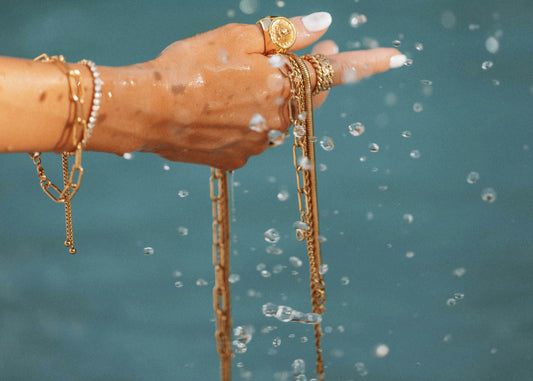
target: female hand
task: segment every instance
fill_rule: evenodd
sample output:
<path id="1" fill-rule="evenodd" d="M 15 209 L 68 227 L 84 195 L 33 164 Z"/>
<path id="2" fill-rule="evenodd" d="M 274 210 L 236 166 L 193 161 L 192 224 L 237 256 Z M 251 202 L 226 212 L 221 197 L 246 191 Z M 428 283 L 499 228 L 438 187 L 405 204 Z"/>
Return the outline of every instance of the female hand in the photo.
<path id="1" fill-rule="evenodd" d="M 161 116 L 143 132 L 147 138 L 140 150 L 155 153 L 170 160 L 211 165 L 223 169 L 235 169 L 244 165 L 250 156 L 260 154 L 268 147 L 268 132 L 258 132 L 250 129 L 250 121 L 255 114 L 262 115 L 269 129 L 284 132 L 290 127 L 288 109 L 289 81 L 279 70 L 269 64 L 269 58 L 264 55 L 264 33 L 258 25 L 230 24 L 191 38 L 173 43 L 154 60 L 142 65 L 145 70 L 151 71 L 151 76 L 161 93 L 161 101 L 165 106 Z M 396 49 L 386 48 L 338 53 L 335 43 L 326 41 L 315 47 L 313 52 L 327 55 L 335 71 L 335 86 L 347 81 L 355 80 L 402 65 L 406 59 Z M 318 40 L 326 32 L 332 18 L 328 13 L 320 12 L 304 17 L 291 18 L 297 33 L 296 41 L 291 50 L 295 51 L 306 47 Z M 326 99 L 327 91 L 314 97 L 314 106 L 318 107 Z M 314 68 L 308 65 L 313 87 L 316 81 Z"/>

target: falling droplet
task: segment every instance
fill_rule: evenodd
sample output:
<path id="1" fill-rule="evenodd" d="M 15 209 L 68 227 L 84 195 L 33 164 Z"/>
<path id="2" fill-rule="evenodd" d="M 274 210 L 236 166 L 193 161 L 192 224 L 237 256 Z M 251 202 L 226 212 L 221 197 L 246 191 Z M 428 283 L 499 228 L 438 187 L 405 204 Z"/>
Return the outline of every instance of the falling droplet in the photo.
<path id="1" fill-rule="evenodd" d="M 181 226 L 179 227 L 178 228 L 178 234 L 181 236 L 187 236 L 189 231 L 188 232 L 188 228 Z"/>
<path id="2" fill-rule="evenodd" d="M 414 159 L 416 159 L 420 158 L 421 154 L 419 150 L 412 150 L 410 153 L 410 157 Z"/>
<path id="3" fill-rule="evenodd" d="M 349 125 L 348 128 L 351 135 L 355 136 L 359 136 L 364 133 L 365 129 L 365 127 L 362 123 L 358 122 L 357 122 Z"/>
<path id="4" fill-rule="evenodd" d="M 407 59 L 405 63 L 404 62 L 404 66 L 408 66 L 408 67 L 413 65 L 413 61 L 414 63 L 413 59 Z"/>
<path id="5" fill-rule="evenodd" d="M 265 230 L 264 237 L 265 241 L 271 243 L 277 243 L 280 239 L 280 235 L 279 233 L 276 229 L 272 228 L 271 228 L 266 231 Z"/>
<path id="6" fill-rule="evenodd" d="M 402 133 L 402 136 L 406 138 L 410 138 L 412 135 L 411 131 L 405 130 L 407 131 L 403 131 Z"/>
<path id="7" fill-rule="evenodd" d="M 240 281 L 240 275 L 238 274 L 230 274 L 229 278 L 228 276 L 228 281 L 232 284 L 236 283 Z"/>
<path id="8" fill-rule="evenodd" d="M 394 40 L 392 43 L 393 46 L 395 47 L 399 47 L 401 45 L 401 41 L 399 40 Z"/>
<path id="9" fill-rule="evenodd" d="M 205 280 L 201 278 L 200 278 L 196 280 L 196 285 L 199 286 L 207 286 L 208 284 L 209 283 Z"/>
<path id="10" fill-rule="evenodd" d="M 356 13 L 352 13 L 350 16 L 350 26 L 354 28 L 358 28 L 359 27 L 367 22 L 367 17 L 363 14 Z"/>
<path id="11" fill-rule="evenodd" d="M 458 278 L 459 278 L 465 275 L 466 273 L 466 269 L 464 267 L 460 267 L 453 270 L 453 275 Z"/>
<path id="12" fill-rule="evenodd" d="M 133 154 L 131 153 L 124 153 L 123 156 L 124 159 L 129 160 L 133 159 Z"/>
<path id="13" fill-rule="evenodd" d="M 421 80 L 420 82 L 425 85 L 428 86 L 432 86 L 433 82 L 429 80 Z"/>
<path id="14" fill-rule="evenodd" d="M 189 194 L 190 193 L 186 190 L 181 190 L 178 192 L 178 196 L 181 198 L 184 198 L 188 196 Z"/>
<path id="15" fill-rule="evenodd" d="M 176 288 L 180 288 L 183 287 L 183 283 L 180 281 L 176 281 L 174 284 L 174 285 Z"/>
<path id="16" fill-rule="evenodd" d="M 267 270 L 262 270 L 261 273 L 260 273 L 263 278 L 270 278 L 271 276 L 271 272 Z"/>
<path id="17" fill-rule="evenodd" d="M 274 68 L 282 68 L 287 62 L 287 60 L 285 56 L 284 55 L 276 54 L 271 56 L 270 56 L 268 60 L 269 65 L 273 67 Z"/>
<path id="18" fill-rule="evenodd" d="M 419 42 L 415 44 L 415 48 L 417 51 L 421 51 L 425 48 L 424 47 L 423 43 Z"/>
<path id="19" fill-rule="evenodd" d="M 269 143 L 273 146 L 278 146 L 284 143 L 285 139 L 285 134 L 278 130 L 269 130 L 268 135 Z"/>
<path id="20" fill-rule="evenodd" d="M 146 255 L 150 255 L 154 254 L 154 249 L 151 247 L 145 247 L 144 250 L 144 254 Z"/>
<path id="21" fill-rule="evenodd" d="M 413 222 L 414 218 L 412 214 L 404 214 L 403 216 L 403 220 L 404 222 L 409 224 Z"/>
<path id="22" fill-rule="evenodd" d="M 323 163 L 320 163 L 319 165 L 319 169 L 322 173 L 323 172 L 327 170 L 327 165 Z"/>
<path id="23" fill-rule="evenodd" d="M 417 102 L 413 104 L 413 110 L 418 113 L 419 111 L 420 113 L 423 109 L 423 105 L 422 104 Z"/>
<path id="24" fill-rule="evenodd" d="M 292 364 L 292 368 L 294 375 L 300 375 L 305 374 L 305 361 L 302 359 L 296 359 Z"/>
<path id="25" fill-rule="evenodd" d="M 413 258 L 415 254 L 413 251 L 408 251 L 410 252 L 407 252 L 405 256 L 408 258 Z"/>
<path id="26" fill-rule="evenodd" d="M 170 166 L 168 164 L 164 164 L 163 167 L 163 168 L 165 171 L 169 171 L 170 170 Z"/>
<path id="27" fill-rule="evenodd" d="M 289 259 L 290 264 L 295 267 L 301 267 L 303 264 L 302 259 L 301 261 L 298 257 L 292 256 Z"/>
<path id="28" fill-rule="evenodd" d="M 365 364 L 362 362 L 356 362 L 354 366 L 358 374 L 363 377 L 368 375 L 368 371 L 366 368 Z"/>
<path id="29" fill-rule="evenodd" d="M 288 191 L 286 190 L 282 190 L 278 192 L 277 196 L 278 200 L 283 202 L 288 200 L 288 199 L 290 196 Z"/>
<path id="30" fill-rule="evenodd" d="M 319 268 L 319 274 L 323 275 L 327 273 L 329 269 L 329 266 L 326 264 L 322 264 Z"/>
<path id="31" fill-rule="evenodd" d="M 279 347 L 281 344 L 281 338 L 279 337 L 275 337 L 272 344 L 273 344 L 274 347 Z"/>
<path id="32" fill-rule="evenodd" d="M 468 29 L 469 27 L 470 32 L 471 31 L 479 30 L 480 29 L 480 25 L 478 24 L 469 24 Z"/>
<path id="33" fill-rule="evenodd" d="M 462 293 L 455 293 L 454 296 L 455 299 L 460 300 L 464 298 L 464 294 Z"/>
<path id="34" fill-rule="evenodd" d="M 375 356 L 379 358 L 383 358 L 387 356 L 390 350 L 388 346 L 385 344 L 378 344 L 375 349 Z"/>
<path id="35" fill-rule="evenodd" d="M 309 158 L 305 157 L 300 157 L 298 160 L 298 164 L 302 169 L 307 170 L 311 170 L 313 167 L 313 165 Z"/>
<path id="36" fill-rule="evenodd" d="M 328 136 L 324 136 L 320 141 L 320 145 L 325 151 L 329 151 L 333 150 L 334 146 L 333 140 L 329 137 Z"/>
<path id="37" fill-rule="evenodd" d="M 348 285 L 350 283 L 350 279 L 348 277 L 344 276 L 343 276 L 340 281 L 341 283 L 341 285 Z"/>
<path id="38" fill-rule="evenodd" d="M 493 62 L 491 61 L 484 61 L 481 66 L 482 69 L 484 70 L 488 70 L 493 67 Z"/>
<path id="39" fill-rule="evenodd" d="M 369 144 L 369 150 L 374 153 L 379 151 L 379 147 L 378 144 L 374 143 L 370 143 L 372 144 Z"/>
<path id="40" fill-rule="evenodd" d="M 293 228 L 299 230 L 306 231 L 309 229 L 309 225 L 306 223 L 302 221 L 297 221 L 293 223 Z"/>
<path id="41" fill-rule="evenodd" d="M 472 171 L 467 176 L 467 180 L 466 178 L 467 183 L 472 184 L 476 183 L 479 180 L 480 176 L 478 172 Z"/>
<path id="42" fill-rule="evenodd" d="M 456 303 L 456 299 L 452 298 L 449 298 L 446 302 L 447 305 L 451 307 L 455 306 L 457 302 Z"/>
<path id="43" fill-rule="evenodd" d="M 241 11 L 245 14 L 249 15 L 255 13 L 257 10 L 259 5 L 259 1 L 257 0 L 241 0 L 239 4 L 239 7 Z"/>
<path id="44" fill-rule="evenodd" d="M 275 245 L 271 245 L 266 248 L 266 252 L 269 254 L 277 255 L 281 255 L 283 252 L 283 250 L 277 246 Z"/>
<path id="45" fill-rule="evenodd" d="M 482 200 L 488 203 L 493 203 L 496 199 L 496 195 L 497 197 L 496 191 L 492 188 L 488 187 L 490 188 L 484 188 L 481 193 L 481 196 Z"/>
<path id="46" fill-rule="evenodd" d="M 499 41 L 493 36 L 491 36 L 487 38 L 485 42 L 485 46 L 486 50 L 490 53 L 495 54 L 498 52 L 499 48 Z"/>

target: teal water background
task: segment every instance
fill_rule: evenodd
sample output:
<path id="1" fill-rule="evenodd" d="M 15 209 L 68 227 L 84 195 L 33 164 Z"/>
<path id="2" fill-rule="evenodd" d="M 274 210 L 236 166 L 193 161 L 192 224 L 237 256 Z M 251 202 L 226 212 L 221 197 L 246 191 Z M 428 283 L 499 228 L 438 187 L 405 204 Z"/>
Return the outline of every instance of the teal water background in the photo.
<path id="1" fill-rule="evenodd" d="M 316 137 L 330 136 L 336 145 L 329 153 L 317 147 L 317 160 L 328 168 L 318 174 L 323 258 L 330 268 L 325 277 L 327 293 L 323 343 L 327 380 L 411 381 L 532 380 L 533 368 L 533 123 L 533 1 L 435 0 L 286 1 L 283 8 L 275 1 L 243 2 L 245 14 L 237 1 L 1 1 L 0 55 L 32 58 L 44 52 L 64 55 L 72 62 L 86 57 L 102 65 L 125 65 L 152 59 L 171 42 L 232 22 L 252 23 L 267 14 L 299 15 L 323 10 L 331 12 L 334 22 L 327 34 L 344 51 L 373 40 L 385 47 L 400 39 L 400 49 L 414 60 L 413 65 L 336 89 L 315 115 Z M 149 154 L 134 153 L 131 160 L 107 154 L 85 154 L 83 186 L 73 202 L 74 226 L 79 254 L 69 257 L 63 246 L 64 221 L 62 207 L 51 202 L 41 191 L 32 161 L 24 154 L 0 155 L 0 380 L 218 380 L 212 305 L 210 168 L 165 161 Z M 232 285 L 234 325 L 252 325 L 256 331 L 246 353 L 235 356 L 234 379 L 284 380 L 294 359 L 305 359 L 308 378 L 313 376 L 314 355 L 312 326 L 282 322 L 261 315 L 261 306 L 268 301 L 310 311 L 304 246 L 295 240 L 292 225 L 298 218 L 291 144 L 285 144 L 249 161 L 248 166 L 235 172 L 232 273 L 240 275 L 240 281 Z M 263 233 L 271 227 L 280 231 L 282 255 L 267 254 Z M 350 26 L 351 13 L 364 13 L 369 21 L 358 29 Z M 357 138 L 348 133 L 348 124 L 362 121 L 367 131 Z M 495 55 L 487 51 L 484 41 L 495 35 L 501 46 Z M 46 154 L 44 165 L 59 176 L 59 159 Z M 497 192 L 495 203 L 484 202 L 479 195 L 488 186 Z M 386 344 L 391 351 L 383 359 L 374 355 L 377 344 Z M 478 182 L 470 185 L 465 179 L 471 170 L 481 174 Z M 465 295 L 453 307 L 446 303 L 456 292 Z M 299 269 L 288 262 L 292 255 L 305 261 Z M 262 263 L 272 276 L 264 278 L 256 267 Z M 283 203 L 276 196 L 283 189 L 291 194 Z M 369 374 L 362 377 L 355 364 L 363 363 Z M 378 143 L 380 152 L 369 152 L 369 143 Z M 495 63 L 489 70 L 481 70 L 483 61 Z M 155 248 L 152 256 L 143 255 L 146 246 Z M 409 157 L 412 150 L 420 150 L 420 159 Z M 187 227 L 188 235 L 178 235 L 178 227 Z M 405 223 L 403 215 L 412 214 L 413 223 Z M 466 269 L 462 277 L 453 276 L 456 269 Z M 196 286 L 197 279 L 207 280 L 208 286 Z M 413 110 L 415 102 L 424 106 L 420 113 Z M 178 197 L 179 190 L 188 190 L 188 197 Z M 278 336 L 282 343 L 276 348 L 272 343 Z M 401 137 L 405 130 L 411 131 L 411 138 Z"/>

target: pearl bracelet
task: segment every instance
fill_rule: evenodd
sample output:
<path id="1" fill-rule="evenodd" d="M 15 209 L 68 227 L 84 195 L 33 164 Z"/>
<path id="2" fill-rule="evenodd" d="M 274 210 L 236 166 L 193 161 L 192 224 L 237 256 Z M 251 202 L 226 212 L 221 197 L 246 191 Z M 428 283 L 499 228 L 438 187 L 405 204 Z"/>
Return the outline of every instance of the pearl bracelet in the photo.
<path id="1" fill-rule="evenodd" d="M 100 108 L 100 103 L 102 95 L 102 82 L 96 65 L 93 61 L 87 60 L 83 60 L 79 63 L 87 65 L 90 70 L 93 77 L 94 90 L 92 103 L 89 117 L 87 123 L 86 140 L 82 142 L 84 148 L 88 141 L 91 136 L 97 120 L 98 112 Z"/>

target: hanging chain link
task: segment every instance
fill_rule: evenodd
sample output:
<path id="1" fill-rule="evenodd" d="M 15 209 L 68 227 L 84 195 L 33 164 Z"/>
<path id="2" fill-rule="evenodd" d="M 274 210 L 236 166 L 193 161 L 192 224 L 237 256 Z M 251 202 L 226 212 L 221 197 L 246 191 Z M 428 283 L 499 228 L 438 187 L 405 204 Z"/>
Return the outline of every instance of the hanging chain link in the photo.
<path id="1" fill-rule="evenodd" d="M 62 190 L 47 177 L 41 163 L 41 153 L 37 152 L 29 154 L 36 167 L 42 189 L 52 200 L 58 203 L 64 203 L 65 208 L 66 236 L 65 246 L 70 248 L 68 253 L 75 254 L 76 250 L 74 246 L 74 242 L 72 224 L 71 200 L 80 187 L 81 182 L 83 175 L 83 168 L 81 165 L 81 160 L 83 145 L 87 138 L 87 125 L 84 116 L 84 99 L 85 95 L 80 71 L 76 69 L 70 70 L 63 56 L 54 56 L 50 57 L 44 53 L 33 61 L 55 63 L 67 75 L 69 86 L 69 95 L 72 102 L 73 106 L 69 113 L 69 120 L 73 120 L 72 125 L 72 138 L 73 144 L 76 148 L 74 152 L 62 152 L 63 183 L 64 185 Z M 75 162 L 70 172 L 68 160 L 68 156 L 75 156 Z M 82 137 L 78 142 L 78 128 L 82 129 Z"/>
<path id="2" fill-rule="evenodd" d="M 231 312 L 231 301 L 229 277 L 230 271 L 230 221 L 228 187 L 228 181 L 227 172 L 216 168 L 212 168 L 210 180 L 210 194 L 212 202 L 213 222 L 213 264 L 215 271 L 215 285 L 213 291 L 213 299 L 216 318 L 216 338 L 217 348 L 221 361 L 221 381 L 231 381 L 231 363 L 232 355 L 231 331 L 232 327 Z"/>
<path id="3" fill-rule="evenodd" d="M 298 194 L 298 200 L 301 222 L 305 223 L 305 228 L 297 230 L 297 239 L 301 241 L 306 240 L 309 263 L 311 296 L 313 312 L 319 314 L 323 314 L 326 297 L 324 280 L 320 270 L 322 264 L 319 237 L 319 228 L 317 194 L 315 154 L 313 141 L 314 137 L 313 123 L 312 92 L 308 69 L 302 59 L 294 54 L 288 54 L 288 63 L 282 72 L 289 78 L 291 86 L 291 95 L 289 101 L 289 116 L 294 129 L 295 141 L 293 148 L 293 157 L 297 180 Z M 325 379 L 321 346 L 321 339 L 322 333 L 320 324 L 315 324 L 316 372 L 320 381 Z"/>

